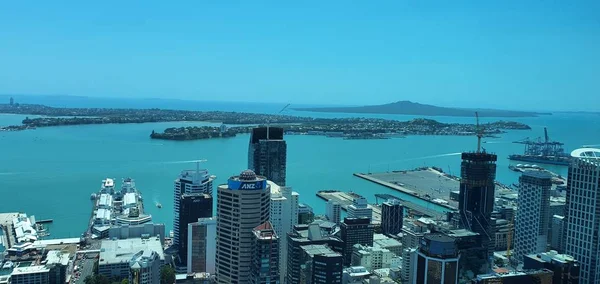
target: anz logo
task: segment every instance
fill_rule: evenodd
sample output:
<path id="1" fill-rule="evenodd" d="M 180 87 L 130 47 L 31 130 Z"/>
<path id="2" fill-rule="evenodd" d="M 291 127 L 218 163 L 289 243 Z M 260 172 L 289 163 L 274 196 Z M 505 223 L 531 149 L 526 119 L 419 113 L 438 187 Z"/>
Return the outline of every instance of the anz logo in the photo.
<path id="1" fill-rule="evenodd" d="M 240 188 L 242 190 L 248 190 L 261 189 L 261 182 L 257 182 L 255 183 L 243 183 Z"/>

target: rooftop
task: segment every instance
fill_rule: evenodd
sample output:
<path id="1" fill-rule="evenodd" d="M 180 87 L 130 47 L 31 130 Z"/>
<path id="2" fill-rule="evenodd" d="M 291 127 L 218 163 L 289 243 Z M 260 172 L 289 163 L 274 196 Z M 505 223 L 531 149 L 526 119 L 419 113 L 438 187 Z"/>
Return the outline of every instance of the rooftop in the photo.
<path id="1" fill-rule="evenodd" d="M 330 249 L 328 246 L 324 245 L 308 245 L 306 246 L 301 246 L 301 249 L 311 256 L 312 257 L 316 255 L 323 255 L 331 257 L 340 256 L 342 255 Z"/>
<path id="2" fill-rule="evenodd" d="M 54 251 L 49 251 L 46 257 L 47 264 L 59 264 L 64 266 L 68 265 L 70 256 L 69 253 L 62 253 L 61 251 L 53 250 Z"/>
<path id="3" fill-rule="evenodd" d="M 129 262 L 134 256 L 136 254 L 142 251 L 156 251 L 160 259 L 164 261 L 164 255 L 162 245 L 159 237 L 151 237 L 146 239 L 136 238 L 117 240 L 103 240 L 101 246 L 100 259 L 99 264 L 102 265 L 117 263 Z"/>
<path id="4" fill-rule="evenodd" d="M 13 277 L 15 275 L 27 274 L 42 273 L 49 272 L 49 268 L 43 265 L 37 265 L 35 266 L 26 266 L 24 267 L 20 266 L 14 269 L 12 273 Z"/>

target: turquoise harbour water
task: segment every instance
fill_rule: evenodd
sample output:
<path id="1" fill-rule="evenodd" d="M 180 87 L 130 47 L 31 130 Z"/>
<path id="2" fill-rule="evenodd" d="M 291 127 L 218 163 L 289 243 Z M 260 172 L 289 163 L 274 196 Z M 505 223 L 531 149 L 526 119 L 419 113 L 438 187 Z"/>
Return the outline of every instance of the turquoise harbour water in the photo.
<path id="1" fill-rule="evenodd" d="M 209 123 L 178 122 L 171 123 L 70 126 L 47 128 L 17 132 L 0 132 L 0 212 L 21 211 L 42 219 L 52 218 L 55 222 L 50 226 L 51 237 L 75 237 L 85 230 L 91 209 L 90 194 L 98 190 L 102 179 L 107 177 L 116 178 L 118 182 L 125 177 L 132 177 L 143 194 L 146 211 L 152 214 L 154 221 L 166 223 L 168 231 L 172 228 L 173 182 L 181 170 L 195 168 L 194 164 L 183 162 L 198 159 L 208 159 L 202 166 L 217 176 L 216 184 L 224 183 L 228 177 L 237 174 L 247 167 L 248 134 L 233 138 L 192 141 L 170 141 L 152 140 L 148 137 L 152 130 L 161 131 L 169 126 L 210 125 Z M 460 170 L 460 155 L 443 155 L 475 150 L 476 137 L 421 136 L 384 140 L 346 140 L 316 136 L 288 135 L 288 184 L 300 193 L 300 201 L 311 205 L 317 213 L 324 213 L 324 202 L 315 195 L 317 191 L 325 189 L 352 190 L 375 202 L 374 193 L 398 194 L 394 191 L 353 176 L 354 172 L 380 171 L 410 169 L 422 166 L 438 166 L 456 175 Z M 487 143 L 482 145 L 489 151 L 498 154 L 497 180 L 506 184 L 516 183 L 519 175 L 508 169 L 509 161 L 506 157 L 512 153 L 522 153 L 522 145 L 510 143 L 523 138 L 543 136 L 543 126 L 548 127 L 552 139 L 564 142 L 568 151 L 583 145 L 600 144 L 600 116 L 595 114 L 557 114 L 532 118 L 510 119 L 530 124 L 533 131 L 512 131 L 496 139 L 484 139 Z M 323 117 L 349 117 L 358 115 L 296 112 L 289 110 L 286 114 Z M 18 124 L 26 116 L 18 115 L 0 115 L 0 125 Z M 473 118 L 430 117 L 439 121 L 473 123 Z M 365 117 L 379 117 L 391 119 L 407 120 L 415 117 L 398 115 L 359 115 Z M 271 106 L 255 112 L 276 113 L 280 106 Z M 563 167 L 547 167 L 564 175 L 567 170 Z M 500 120 L 487 117 L 482 122 Z M 155 207 L 156 202 L 162 203 L 162 210 Z M 235 110 L 234 106 L 221 110 Z"/>

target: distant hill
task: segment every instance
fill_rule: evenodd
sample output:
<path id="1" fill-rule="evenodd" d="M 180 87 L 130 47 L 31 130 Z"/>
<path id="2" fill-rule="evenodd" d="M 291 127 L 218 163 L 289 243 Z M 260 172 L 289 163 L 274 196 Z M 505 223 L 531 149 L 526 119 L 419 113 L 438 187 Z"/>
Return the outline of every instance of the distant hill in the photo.
<path id="1" fill-rule="evenodd" d="M 475 111 L 479 111 L 479 116 L 484 117 L 534 117 L 539 115 L 550 114 L 548 113 L 544 113 L 516 111 L 489 109 L 476 109 L 454 108 L 441 107 L 430 105 L 417 103 L 409 101 L 399 101 L 393 103 L 378 105 L 355 107 L 333 107 L 311 108 L 294 108 L 294 110 L 301 111 L 324 112 L 353 113 L 395 114 L 412 115 L 437 116 L 452 116 L 469 117 L 473 116 Z"/>

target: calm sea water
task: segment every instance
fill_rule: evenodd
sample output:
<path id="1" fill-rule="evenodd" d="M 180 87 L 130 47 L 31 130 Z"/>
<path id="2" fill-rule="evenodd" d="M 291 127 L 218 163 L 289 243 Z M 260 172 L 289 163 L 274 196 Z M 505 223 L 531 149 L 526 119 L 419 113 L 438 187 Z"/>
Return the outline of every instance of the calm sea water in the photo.
<path id="1" fill-rule="evenodd" d="M 154 221 L 166 223 L 168 230 L 172 227 L 173 181 L 181 170 L 196 168 L 189 160 L 208 159 L 202 166 L 217 176 L 217 184 L 224 183 L 229 176 L 236 175 L 247 167 L 248 135 L 240 135 L 234 138 L 178 142 L 153 140 L 148 137 L 152 130 L 160 131 L 168 127 L 194 125 L 211 125 L 207 123 L 179 122 L 171 123 L 71 126 L 48 128 L 17 132 L 0 132 L 0 212 L 21 211 L 42 219 L 53 218 L 55 223 L 50 228 L 52 237 L 76 237 L 84 230 L 91 212 L 90 194 L 98 190 L 102 179 L 109 177 L 119 180 L 125 177 L 134 178 L 145 199 L 146 211 L 152 214 Z M 421 136 L 384 140 L 345 140 L 315 136 L 300 136 L 290 135 L 285 138 L 288 142 L 288 182 L 300 195 L 301 202 L 311 205 L 317 213 L 323 213 L 325 205 L 315 194 L 319 190 L 328 189 L 351 190 L 363 195 L 374 202 L 374 193 L 396 194 L 396 192 L 352 176 L 356 172 L 398 170 L 426 166 L 438 166 L 456 175 L 460 170 L 460 152 L 473 150 L 477 144 L 474 137 Z M 509 162 L 506 158 L 509 154 L 522 152 L 522 145 L 510 143 L 526 137 L 537 137 L 543 135 L 543 127 L 547 125 L 552 139 L 564 142 L 569 151 L 582 145 L 600 144 L 600 116 L 589 114 L 558 114 L 533 118 L 514 119 L 532 125 L 533 131 L 512 131 L 497 139 L 487 139 L 484 148 L 499 155 L 497 179 L 507 185 L 517 182 L 518 175 L 508 169 Z M 18 124 L 26 116 L 16 115 L 0 115 L 0 125 Z M 356 115 L 295 112 L 289 109 L 286 114 L 325 117 L 348 117 Z M 277 112 L 283 105 L 269 105 L 261 109 L 257 103 L 251 111 L 271 113 Z M 473 122 L 472 118 L 433 117 L 444 122 Z M 412 116 L 389 115 L 360 115 L 366 117 L 378 117 L 403 120 L 412 119 Z M 239 104 L 222 104 L 217 107 L 224 110 L 250 109 Z M 566 175 L 566 168 L 550 167 L 556 171 Z M 157 202 L 163 203 L 162 210 L 153 205 Z M 486 118 L 483 122 L 498 119 Z"/>

